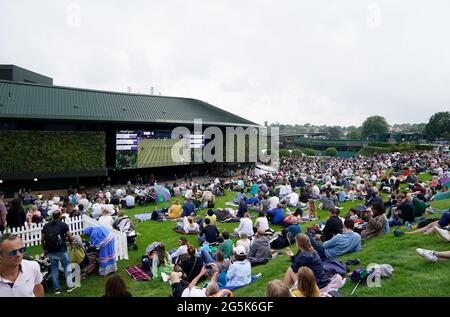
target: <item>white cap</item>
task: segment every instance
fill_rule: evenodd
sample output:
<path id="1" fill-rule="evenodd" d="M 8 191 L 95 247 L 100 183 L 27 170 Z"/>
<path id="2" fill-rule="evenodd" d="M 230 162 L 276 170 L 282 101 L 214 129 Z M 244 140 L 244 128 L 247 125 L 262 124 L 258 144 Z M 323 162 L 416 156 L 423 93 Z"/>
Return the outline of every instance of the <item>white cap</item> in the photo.
<path id="1" fill-rule="evenodd" d="M 241 245 L 237 246 L 235 249 L 234 247 L 234 252 L 238 255 L 246 255 L 246 251 L 244 247 Z"/>

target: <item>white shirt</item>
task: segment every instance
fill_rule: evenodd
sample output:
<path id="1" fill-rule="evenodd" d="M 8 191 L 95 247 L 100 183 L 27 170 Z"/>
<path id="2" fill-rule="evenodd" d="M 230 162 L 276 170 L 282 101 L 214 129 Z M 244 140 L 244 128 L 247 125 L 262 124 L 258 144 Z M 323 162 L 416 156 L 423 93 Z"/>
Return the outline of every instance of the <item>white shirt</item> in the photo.
<path id="1" fill-rule="evenodd" d="M 98 219 L 102 214 L 102 204 L 96 203 L 92 206 L 92 217 Z"/>
<path id="2" fill-rule="evenodd" d="M 279 199 L 277 196 L 273 196 L 268 199 L 269 201 L 269 209 L 273 209 L 278 207 L 277 206 L 280 200 Z"/>
<path id="3" fill-rule="evenodd" d="M 125 197 L 126 206 L 129 207 L 131 207 L 135 205 L 135 198 L 133 196 L 129 195 Z"/>
<path id="4" fill-rule="evenodd" d="M 56 196 L 57 197 L 53 197 L 53 200 L 54 204 L 58 204 L 60 200 L 60 197 Z"/>
<path id="5" fill-rule="evenodd" d="M 258 229 L 262 229 L 265 230 L 269 229 L 269 225 L 267 217 L 258 217 L 256 220 L 255 225 Z"/>
<path id="6" fill-rule="evenodd" d="M 252 242 L 248 239 L 244 240 L 240 239 L 236 242 L 236 247 L 239 246 L 243 246 L 245 248 L 246 252 L 246 254 L 249 254 L 250 247 L 251 243 Z"/>
<path id="7" fill-rule="evenodd" d="M 239 234 L 243 232 L 247 234 L 248 237 L 252 237 L 254 233 L 253 230 L 253 224 L 251 219 L 249 218 L 243 217 L 245 218 L 241 218 L 240 223 L 240 224 L 237 230 Z"/>
<path id="8" fill-rule="evenodd" d="M 112 204 L 104 204 L 103 203 L 102 208 L 104 208 L 108 210 L 108 214 L 111 216 L 115 214 L 116 210 L 115 212 L 114 205 Z"/>
<path id="9" fill-rule="evenodd" d="M 108 227 L 112 227 L 112 226 L 114 222 L 111 216 L 107 215 L 102 215 L 98 220 L 101 226 Z"/>
<path id="10" fill-rule="evenodd" d="M 297 205 L 299 201 L 299 195 L 297 193 L 293 192 L 284 197 L 289 200 L 289 205 L 294 207 L 297 206 Z"/>
<path id="11" fill-rule="evenodd" d="M 83 205 L 84 209 L 83 209 L 85 213 L 87 212 L 91 204 L 90 203 L 88 199 L 84 198 L 82 199 L 80 199 L 79 204 L 82 205 Z"/>
<path id="12" fill-rule="evenodd" d="M 318 186 L 316 185 L 312 187 L 311 191 L 312 195 L 319 196 L 320 192 L 320 190 Z"/>
<path id="13" fill-rule="evenodd" d="M 22 260 L 21 269 L 17 278 L 12 288 L 8 283 L 12 282 L 0 276 L 0 297 L 35 297 L 33 290 L 35 286 L 41 283 L 43 278 L 40 269 L 39 264 L 35 261 Z"/>
<path id="14" fill-rule="evenodd" d="M 202 289 L 198 288 L 199 287 L 194 287 L 190 290 L 188 286 L 183 292 L 181 296 L 182 297 L 206 297 L 206 288 Z"/>

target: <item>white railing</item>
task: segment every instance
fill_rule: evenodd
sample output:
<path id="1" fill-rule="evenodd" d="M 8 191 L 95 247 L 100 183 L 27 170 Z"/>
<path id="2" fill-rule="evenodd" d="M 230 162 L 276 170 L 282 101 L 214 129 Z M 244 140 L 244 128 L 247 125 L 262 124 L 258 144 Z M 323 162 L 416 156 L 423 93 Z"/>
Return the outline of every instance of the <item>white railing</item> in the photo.
<path id="1" fill-rule="evenodd" d="M 44 224 L 30 224 L 25 223 L 24 226 L 16 228 L 7 228 L 0 234 L 7 233 L 12 233 L 20 236 L 23 242 L 26 247 L 41 245 L 42 231 Z M 81 235 L 84 228 L 91 227 L 97 227 L 101 224 L 96 220 L 85 215 L 70 218 L 63 221 L 69 226 L 70 232 L 74 235 Z M 116 259 L 124 259 L 128 260 L 128 250 L 126 234 L 111 228 L 107 228 L 111 232 L 115 239 L 115 249 Z"/>

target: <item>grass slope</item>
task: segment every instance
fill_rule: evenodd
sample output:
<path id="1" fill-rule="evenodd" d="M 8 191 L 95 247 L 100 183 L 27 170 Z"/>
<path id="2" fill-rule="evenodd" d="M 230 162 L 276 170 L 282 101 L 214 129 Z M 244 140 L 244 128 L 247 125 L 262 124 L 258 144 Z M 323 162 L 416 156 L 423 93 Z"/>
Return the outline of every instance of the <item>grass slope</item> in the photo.
<path id="1" fill-rule="evenodd" d="M 363 251 L 343 256 L 339 258 L 344 262 L 348 259 L 358 257 L 361 261 L 361 265 L 350 268 L 365 267 L 372 263 L 382 264 L 387 263 L 393 265 L 394 273 L 391 278 L 382 281 L 380 288 L 370 288 L 365 285 L 360 285 L 353 296 L 384 296 L 388 297 L 401 296 L 449 296 L 448 276 L 450 276 L 450 262 L 428 263 L 415 253 L 415 249 L 419 247 L 441 251 L 450 250 L 450 245 L 440 240 L 434 235 L 429 236 L 421 235 L 395 238 L 391 231 L 389 235 L 363 242 Z M 137 241 L 140 250 L 129 250 L 129 261 L 118 261 L 118 272 L 125 280 L 133 296 L 153 297 L 155 296 L 166 297 L 171 294 L 171 287 L 158 280 L 152 280 L 148 282 L 140 282 L 132 280 L 124 271 L 126 267 L 139 263 L 147 245 L 155 241 L 165 242 L 166 249 L 177 247 L 177 242 L 179 235 L 172 230 L 176 223 L 170 221 L 162 222 L 146 221 L 138 224 L 137 229 L 140 234 Z M 262 273 L 262 277 L 250 286 L 235 290 L 235 297 L 261 297 L 265 295 L 266 284 L 273 279 L 282 279 L 286 270 L 290 264 L 288 257 L 284 255 L 271 260 L 267 265 L 254 267 L 252 271 L 255 274 Z M 106 278 L 92 275 L 82 282 L 82 287 L 70 294 L 64 293 L 58 296 L 92 296 L 97 297 L 103 295 Z M 235 197 L 235 192 L 227 192 L 225 197 L 216 197 L 216 207 L 224 207 L 226 202 L 231 200 Z M 355 284 L 348 279 L 341 291 L 344 296 L 350 296 Z M 322 210 L 318 212 L 321 220 L 301 225 L 304 232 L 312 224 L 327 220 L 327 212 Z M 128 213 L 131 218 L 134 214 L 152 211 L 154 206 L 133 208 Z M 435 208 L 445 209 L 450 207 L 450 199 L 431 203 Z M 359 201 L 342 203 L 344 208 L 340 214 L 344 215 L 352 207 L 362 203 Z M 219 226 L 219 230 L 232 230 L 239 224 L 235 223 L 221 224 Z M 187 236 L 190 242 L 198 247 L 197 236 Z M 33 254 L 41 252 L 40 247 L 32 247 L 29 252 Z M 430 179 L 429 174 L 421 175 L 424 180 Z M 168 202 L 157 207 L 168 206 Z M 280 230 L 280 227 L 274 226 L 274 230 Z M 47 296 L 53 296 L 50 291 Z M 205 211 L 199 213 L 204 216 Z"/>

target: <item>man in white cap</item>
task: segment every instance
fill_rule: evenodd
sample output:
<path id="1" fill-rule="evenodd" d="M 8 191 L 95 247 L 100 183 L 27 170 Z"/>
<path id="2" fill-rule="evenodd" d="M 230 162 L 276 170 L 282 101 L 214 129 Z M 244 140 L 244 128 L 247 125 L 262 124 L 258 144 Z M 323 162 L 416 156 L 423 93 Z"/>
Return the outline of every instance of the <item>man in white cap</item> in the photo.
<path id="1" fill-rule="evenodd" d="M 247 285 L 251 282 L 251 265 L 247 258 L 246 249 L 242 246 L 237 246 L 234 250 L 234 256 L 235 260 L 233 264 L 231 264 L 227 272 L 227 287 L 239 287 Z"/>

